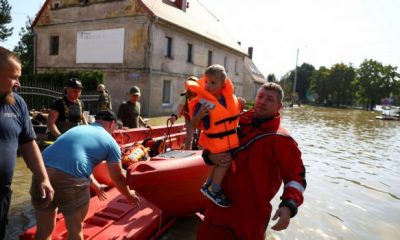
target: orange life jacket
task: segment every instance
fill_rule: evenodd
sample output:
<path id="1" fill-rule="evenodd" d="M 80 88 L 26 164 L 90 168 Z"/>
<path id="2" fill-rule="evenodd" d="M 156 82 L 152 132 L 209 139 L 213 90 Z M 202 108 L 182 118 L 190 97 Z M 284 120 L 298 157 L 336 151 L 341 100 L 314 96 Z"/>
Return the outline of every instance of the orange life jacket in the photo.
<path id="1" fill-rule="evenodd" d="M 121 160 L 122 166 L 126 169 L 131 165 L 139 161 L 146 161 L 149 157 L 148 151 L 149 153 L 149 148 L 146 147 L 140 144 L 135 144 L 132 146 L 123 153 Z"/>
<path id="2" fill-rule="evenodd" d="M 226 107 L 219 103 L 218 99 L 205 89 L 204 77 L 195 82 L 196 81 L 187 81 L 185 84 L 188 89 L 198 95 L 195 98 L 189 102 L 189 113 L 192 118 L 196 107 L 196 106 L 201 100 L 205 100 L 215 105 L 215 108 L 209 111 L 210 121 L 210 129 L 205 129 L 201 122 L 199 128 L 202 129 L 199 140 L 199 144 L 204 148 L 209 150 L 213 153 L 219 153 L 224 152 L 239 146 L 239 142 L 237 134 L 237 130 L 239 119 L 239 114 L 240 112 L 238 100 L 234 94 L 234 88 L 232 83 L 229 79 L 225 78 L 225 84 L 222 90 L 222 95 L 225 99 L 226 103 Z"/>

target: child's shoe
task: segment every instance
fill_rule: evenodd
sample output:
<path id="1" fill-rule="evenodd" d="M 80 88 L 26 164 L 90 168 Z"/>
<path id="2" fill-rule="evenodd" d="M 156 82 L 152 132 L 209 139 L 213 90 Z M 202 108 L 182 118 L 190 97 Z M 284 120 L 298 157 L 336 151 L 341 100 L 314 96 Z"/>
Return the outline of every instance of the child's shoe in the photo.
<path id="1" fill-rule="evenodd" d="M 231 202 L 230 201 L 224 194 L 222 190 L 221 190 L 218 192 L 213 192 L 211 191 L 211 187 L 207 187 L 204 189 L 202 188 L 206 187 L 203 185 L 201 189 L 201 191 L 203 194 L 217 205 L 224 208 L 227 208 L 231 206 Z"/>
<path id="2" fill-rule="evenodd" d="M 211 185 L 209 184 L 204 183 L 201 187 L 200 191 L 203 195 L 207 197 L 207 193 L 205 192 L 207 192 L 207 188 Z"/>

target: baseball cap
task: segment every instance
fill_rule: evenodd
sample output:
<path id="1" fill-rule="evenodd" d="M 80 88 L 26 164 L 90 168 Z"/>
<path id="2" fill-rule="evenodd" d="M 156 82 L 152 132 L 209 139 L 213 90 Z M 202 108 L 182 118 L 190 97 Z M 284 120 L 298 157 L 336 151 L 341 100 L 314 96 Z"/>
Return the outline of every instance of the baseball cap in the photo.
<path id="1" fill-rule="evenodd" d="M 74 89 L 83 89 L 83 87 L 81 81 L 77 78 L 71 78 L 67 80 L 65 84 L 65 87 L 70 87 Z"/>
<path id="2" fill-rule="evenodd" d="M 100 111 L 96 114 L 95 119 L 98 120 L 111 121 L 115 121 L 117 120 L 117 116 L 113 111 L 109 110 L 103 110 L 101 111 Z"/>
<path id="3" fill-rule="evenodd" d="M 129 94 L 132 95 L 136 95 L 140 96 L 141 95 L 140 92 L 140 88 L 136 86 L 134 86 L 130 88 L 130 90 Z"/>

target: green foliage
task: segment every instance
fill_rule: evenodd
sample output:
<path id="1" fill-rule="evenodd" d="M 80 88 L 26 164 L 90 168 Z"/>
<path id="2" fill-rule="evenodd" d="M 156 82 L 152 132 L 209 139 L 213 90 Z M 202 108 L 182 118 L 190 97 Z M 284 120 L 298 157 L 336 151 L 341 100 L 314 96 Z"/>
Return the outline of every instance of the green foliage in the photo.
<path id="1" fill-rule="evenodd" d="M 312 74 L 316 71 L 313 65 L 307 63 L 303 63 L 300 67 L 297 67 L 297 74 L 296 91 L 296 96 L 293 96 L 293 83 L 294 85 L 295 74 L 294 70 L 291 71 L 285 74 L 281 79 L 280 83 L 285 93 L 285 97 L 284 101 L 292 101 L 293 97 L 297 98 L 297 97 L 303 102 L 307 102 L 306 95 L 307 97 L 307 92 L 310 88 L 310 83 Z"/>
<path id="2" fill-rule="evenodd" d="M 390 65 L 385 66 L 379 62 L 372 60 L 366 60 L 356 69 L 350 65 L 348 66 L 342 63 L 336 64 L 329 69 L 325 67 L 321 67 L 311 76 L 311 90 L 317 94 L 316 103 L 328 105 L 351 105 L 357 102 L 364 104 L 367 108 L 372 109 L 376 104 L 380 104 L 382 99 L 392 96 L 396 100 L 396 104 L 400 104 L 399 100 L 400 88 L 400 75 L 397 71 L 397 68 Z"/>
<path id="3" fill-rule="evenodd" d="M 352 66 L 348 66 L 342 63 L 338 64 L 332 66 L 328 80 L 328 84 L 332 98 L 331 99 L 332 103 L 338 106 L 343 105 L 351 105 L 353 102 L 353 98 L 355 94 L 355 87 L 353 83 L 354 82 L 356 73 L 354 68 Z"/>
<path id="4" fill-rule="evenodd" d="M 20 80 L 23 85 L 30 85 L 31 82 L 38 86 L 38 84 L 43 84 L 44 86 L 49 85 L 56 87 L 62 88 L 67 79 L 74 78 L 79 78 L 82 82 L 85 91 L 95 91 L 98 84 L 103 83 L 103 73 L 96 71 L 87 71 L 83 72 L 74 72 L 60 73 L 62 72 L 44 73 L 34 74 L 22 75 Z"/>
<path id="5" fill-rule="evenodd" d="M 284 95 L 284 101 L 292 101 L 293 84 L 294 80 L 294 71 L 290 71 L 285 74 L 285 75 L 281 77 L 279 84 L 280 84 L 285 94 Z"/>
<path id="6" fill-rule="evenodd" d="M 28 19 L 24 28 L 21 28 L 21 32 L 19 33 L 20 39 L 17 46 L 14 49 L 14 53 L 20 58 L 22 65 L 22 73 L 23 75 L 28 74 L 33 74 L 34 72 L 34 38 L 34 33 L 32 27 L 31 28 L 32 23 L 32 19 L 28 17 Z"/>
<path id="7" fill-rule="evenodd" d="M 4 41 L 9 37 L 11 36 L 13 31 L 13 27 L 7 28 L 6 25 L 11 23 L 12 20 L 10 12 L 11 12 L 11 7 L 7 0 L 0 0 L 0 41 Z"/>
<path id="8" fill-rule="evenodd" d="M 267 79 L 268 82 L 276 82 L 276 78 L 274 74 L 272 73 L 273 74 L 268 74 Z"/>
<path id="9" fill-rule="evenodd" d="M 248 110 L 253 108 L 254 106 L 254 102 L 252 101 L 247 101 L 245 106 L 244 109 Z"/>
<path id="10" fill-rule="evenodd" d="M 303 63 L 297 70 L 297 75 L 296 92 L 298 95 L 299 99 L 303 102 L 307 102 L 306 95 L 307 97 L 307 90 L 309 90 L 311 77 L 316 68 L 312 65 L 307 63 Z"/>
<path id="11" fill-rule="evenodd" d="M 382 99 L 394 94 L 399 94 L 399 80 L 400 76 L 397 72 L 397 68 L 390 65 L 385 66 L 381 63 L 371 59 L 370 60 L 366 60 L 362 63 L 357 71 L 358 75 L 356 80 L 356 84 L 358 87 L 357 95 L 360 101 L 365 104 L 367 108 L 372 109 L 376 104 L 380 104 Z"/>
<path id="12" fill-rule="evenodd" d="M 313 73 L 310 80 L 310 89 L 314 92 L 316 93 L 316 102 L 322 104 L 322 103 L 326 104 L 329 100 L 330 101 L 329 97 L 328 80 L 330 73 L 330 69 L 327 68 L 323 66 L 321 66 L 318 70 Z"/>

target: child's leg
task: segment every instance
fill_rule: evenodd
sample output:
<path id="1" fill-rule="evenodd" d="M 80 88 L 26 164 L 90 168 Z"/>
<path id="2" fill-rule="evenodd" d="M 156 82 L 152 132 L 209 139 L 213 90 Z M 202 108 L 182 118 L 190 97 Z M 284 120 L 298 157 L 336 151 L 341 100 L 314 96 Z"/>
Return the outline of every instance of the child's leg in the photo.
<path id="1" fill-rule="evenodd" d="M 212 183 L 214 177 L 215 167 L 214 165 L 213 167 L 212 165 L 211 170 L 207 178 L 205 183 L 203 184 L 207 187 L 209 187 Z"/>
<path id="2" fill-rule="evenodd" d="M 215 166 L 213 170 L 212 180 L 211 189 L 214 192 L 219 192 L 221 189 L 221 185 L 225 175 L 229 169 L 231 165 L 225 164 L 227 165 L 221 166 Z"/>
<path id="3" fill-rule="evenodd" d="M 226 173 L 230 167 L 230 165 L 225 165 L 227 166 L 215 166 L 212 172 L 213 173 L 208 176 L 212 176 L 212 182 L 210 187 L 206 188 L 204 188 L 204 184 L 201 190 L 203 194 L 207 197 L 217 205 L 224 208 L 232 206 L 230 201 L 224 194 L 221 188 L 221 184 L 223 180 Z"/>

